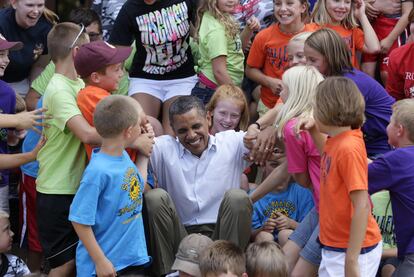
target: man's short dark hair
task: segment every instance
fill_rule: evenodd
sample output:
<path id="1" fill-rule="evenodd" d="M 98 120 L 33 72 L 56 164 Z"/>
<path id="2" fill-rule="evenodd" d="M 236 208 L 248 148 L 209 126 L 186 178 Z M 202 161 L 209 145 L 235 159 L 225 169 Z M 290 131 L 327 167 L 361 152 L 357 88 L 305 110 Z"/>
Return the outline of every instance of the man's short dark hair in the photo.
<path id="1" fill-rule="evenodd" d="M 200 116 L 205 117 L 206 117 L 206 109 L 202 101 L 198 98 L 194 96 L 182 96 L 178 98 L 177 98 L 171 105 L 169 109 L 169 118 L 171 126 L 173 123 L 173 119 L 175 115 L 181 115 L 186 113 L 192 110 L 192 109 L 196 109 Z"/>

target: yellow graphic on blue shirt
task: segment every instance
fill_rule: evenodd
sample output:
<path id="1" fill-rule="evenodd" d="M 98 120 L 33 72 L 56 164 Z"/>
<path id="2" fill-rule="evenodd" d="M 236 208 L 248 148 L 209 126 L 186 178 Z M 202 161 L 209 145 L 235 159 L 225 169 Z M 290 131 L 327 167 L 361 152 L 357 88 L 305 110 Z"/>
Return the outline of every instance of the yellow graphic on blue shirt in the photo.
<path id="1" fill-rule="evenodd" d="M 128 205 L 118 210 L 118 216 L 122 216 L 128 213 L 128 218 L 122 222 L 123 224 L 127 224 L 141 215 L 141 211 L 140 207 L 142 204 L 142 189 L 143 185 L 140 180 L 135 169 L 131 167 L 127 169 L 125 174 L 121 188 L 124 191 L 128 193 Z"/>
<path id="2" fill-rule="evenodd" d="M 276 218 L 278 217 L 278 213 L 280 213 L 285 216 L 290 218 L 292 214 L 296 211 L 296 206 L 290 201 L 283 200 L 277 201 L 277 200 L 269 203 L 267 207 L 265 209 L 263 213 L 264 214 L 266 218 Z"/>

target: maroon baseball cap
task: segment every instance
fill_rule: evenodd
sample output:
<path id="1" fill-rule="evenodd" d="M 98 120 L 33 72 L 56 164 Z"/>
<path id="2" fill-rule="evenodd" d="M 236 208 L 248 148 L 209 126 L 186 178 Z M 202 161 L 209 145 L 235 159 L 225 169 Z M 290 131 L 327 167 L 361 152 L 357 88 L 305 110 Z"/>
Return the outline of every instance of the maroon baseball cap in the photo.
<path id="1" fill-rule="evenodd" d="M 23 43 L 19 41 L 15 42 L 11 42 L 7 41 L 5 37 L 1 34 L 0 35 L 0 50 L 19 50 L 23 47 Z"/>
<path id="2" fill-rule="evenodd" d="M 102 69 L 109 65 L 116 64 L 125 61 L 129 56 L 132 50 L 132 47 L 116 47 L 106 42 L 102 41 L 94 41 L 89 43 L 81 45 L 74 59 L 74 64 L 77 72 L 81 78 L 85 78 L 91 75 L 92 73 Z"/>

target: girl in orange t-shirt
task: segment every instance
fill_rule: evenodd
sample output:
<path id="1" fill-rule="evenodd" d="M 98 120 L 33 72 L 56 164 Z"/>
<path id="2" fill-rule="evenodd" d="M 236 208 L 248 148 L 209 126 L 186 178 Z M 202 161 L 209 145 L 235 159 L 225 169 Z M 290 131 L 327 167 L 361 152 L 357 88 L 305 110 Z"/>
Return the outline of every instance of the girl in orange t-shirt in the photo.
<path id="1" fill-rule="evenodd" d="M 311 24 L 305 24 L 304 21 L 308 13 L 308 2 L 305 0 L 274 0 L 274 14 L 278 22 L 259 32 L 255 38 L 251 47 L 247 61 L 246 72 L 247 77 L 261 85 L 261 95 L 258 110 L 260 117 L 269 109 L 273 108 L 278 100 L 282 85 L 281 77 L 288 65 L 287 45 L 292 37 L 297 34 L 306 31 L 315 31 L 318 27 Z"/>
<path id="2" fill-rule="evenodd" d="M 378 38 L 365 13 L 365 2 L 361 0 L 352 1 L 350 0 L 319 0 L 316 4 L 312 14 L 312 21 L 316 26 L 329 28 L 334 30 L 340 34 L 350 49 L 352 54 L 352 63 L 354 67 L 359 68 L 359 64 L 357 59 L 356 52 L 370 53 L 374 54 L 381 50 Z M 362 31 L 358 26 L 357 20 L 362 27 Z"/>

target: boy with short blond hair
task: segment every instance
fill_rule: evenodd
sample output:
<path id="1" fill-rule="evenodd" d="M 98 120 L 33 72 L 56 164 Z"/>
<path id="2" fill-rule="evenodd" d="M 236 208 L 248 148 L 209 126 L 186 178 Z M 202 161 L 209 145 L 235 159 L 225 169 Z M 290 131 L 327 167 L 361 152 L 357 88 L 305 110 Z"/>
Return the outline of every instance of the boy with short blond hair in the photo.
<path id="1" fill-rule="evenodd" d="M 218 240 L 214 242 L 202 253 L 199 261 L 200 265 L 201 277 L 247 277 L 246 270 L 246 259 L 243 250 L 233 243 L 229 241 L 223 240 Z"/>
<path id="2" fill-rule="evenodd" d="M 134 142 L 141 133 L 141 118 L 138 113 L 138 102 L 126 96 L 113 95 L 105 98 L 98 103 L 94 115 L 94 123 L 98 132 L 102 138 L 102 146 L 93 150 L 92 157 L 83 175 L 80 186 L 71 206 L 69 217 L 81 241 L 77 247 L 76 260 L 77 276 L 113 276 L 126 274 L 135 276 L 144 274 L 146 265 L 151 261 L 147 251 L 142 216 L 143 193 L 148 160 L 145 156 L 141 155 L 137 164 L 141 171 L 140 173 L 125 151 L 125 147 Z"/>
<path id="3" fill-rule="evenodd" d="M 321 153 L 320 198 L 320 232 L 319 239 L 322 246 L 322 260 L 319 269 L 319 276 L 375 276 L 379 265 L 382 251 L 381 235 L 377 224 L 370 211 L 370 204 L 368 194 L 368 176 L 367 155 L 362 134 L 360 128 L 364 121 L 365 102 L 360 91 L 353 81 L 344 77 L 329 77 L 318 85 L 314 101 L 314 119 L 305 124 Z M 328 139 L 320 133 L 328 134 Z"/>
<path id="4" fill-rule="evenodd" d="M 393 276 L 414 276 L 414 223 L 407 218 L 413 218 L 414 212 L 414 116 L 413 112 L 414 108 L 414 99 L 405 99 L 396 102 L 393 106 L 393 112 L 390 123 L 387 128 L 388 142 L 397 149 L 387 153 L 370 163 L 368 169 L 369 191 L 370 194 L 383 190 L 388 190 L 390 193 L 398 252 L 398 256 L 402 262 L 397 268 Z"/>
<path id="5" fill-rule="evenodd" d="M 246 251 L 246 263 L 247 273 L 249 277 L 288 277 L 288 267 L 286 259 L 280 247 L 276 242 L 272 241 L 264 241 L 262 242 L 257 242 L 250 244 Z"/>
<path id="6" fill-rule="evenodd" d="M 84 82 L 78 78 L 73 61 L 79 46 L 89 41 L 88 36 L 84 32 L 84 27 L 68 22 L 55 25 L 48 35 L 48 49 L 55 66 L 55 73 L 49 83 L 44 94 L 43 107 L 47 107 L 53 118 L 48 122 L 50 127 L 43 130 L 48 142 L 38 154 L 39 168 L 38 176 L 36 180 L 37 200 L 37 217 L 40 240 L 46 258 L 52 268 L 49 276 L 66 276 L 74 273 L 75 268 L 74 260 L 78 238 L 71 224 L 67 218 L 70 205 L 78 188 L 82 174 L 86 165 L 86 155 L 82 142 L 100 144 L 100 138 L 95 129 L 90 127 L 82 115 L 76 103 L 76 97 L 80 89 L 84 88 Z"/>

